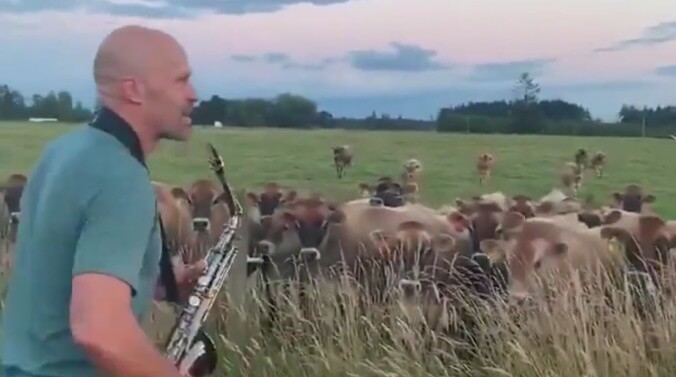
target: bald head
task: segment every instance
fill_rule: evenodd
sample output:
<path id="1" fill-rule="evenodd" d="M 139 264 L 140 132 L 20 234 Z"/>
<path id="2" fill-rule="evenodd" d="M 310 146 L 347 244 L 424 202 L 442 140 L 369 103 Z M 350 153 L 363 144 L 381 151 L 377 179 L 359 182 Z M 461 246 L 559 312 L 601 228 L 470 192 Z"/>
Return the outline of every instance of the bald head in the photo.
<path id="1" fill-rule="evenodd" d="M 173 37 L 163 31 L 134 25 L 122 27 L 114 30 L 105 38 L 99 47 L 94 62 L 94 78 L 97 86 L 103 86 L 116 81 L 129 78 L 145 78 L 155 69 L 159 68 L 174 56 L 173 61 L 176 55 L 184 55 L 183 49 Z"/>
<path id="2" fill-rule="evenodd" d="M 190 132 L 190 114 L 197 96 L 190 81 L 191 72 L 185 51 L 178 41 L 169 34 L 159 30 L 136 25 L 130 25 L 116 29 L 106 36 L 100 45 L 94 60 L 93 70 L 99 99 L 104 106 L 112 109 L 124 118 L 139 132 L 147 134 L 147 139 L 167 138 L 177 140 L 185 140 Z M 155 144 L 151 140 L 147 144 Z"/>

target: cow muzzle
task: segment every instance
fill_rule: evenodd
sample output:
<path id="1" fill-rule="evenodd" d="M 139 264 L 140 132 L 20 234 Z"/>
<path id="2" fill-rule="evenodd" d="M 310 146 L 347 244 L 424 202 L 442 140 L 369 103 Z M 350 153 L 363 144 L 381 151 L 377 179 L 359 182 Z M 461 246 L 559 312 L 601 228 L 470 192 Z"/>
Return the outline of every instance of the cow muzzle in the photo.
<path id="1" fill-rule="evenodd" d="M 264 255 L 270 255 L 274 253 L 275 249 L 275 245 L 271 242 L 266 240 L 263 240 L 257 243 L 256 249 L 257 253 Z"/>
<path id="2" fill-rule="evenodd" d="M 399 289 L 405 299 L 409 299 L 422 291 L 422 283 L 418 280 L 405 279 L 401 279 L 398 284 Z"/>
<path id="3" fill-rule="evenodd" d="M 10 223 L 13 224 L 18 224 L 20 220 L 20 218 L 21 212 L 14 212 L 10 213 Z"/>
<path id="4" fill-rule="evenodd" d="M 207 218 L 199 217 L 193 219 L 193 230 L 198 232 L 202 232 L 209 231 L 210 229 L 210 220 Z"/>
<path id="5" fill-rule="evenodd" d="M 320 252 L 317 248 L 313 247 L 305 247 L 300 249 L 300 256 L 304 258 L 307 261 L 312 261 L 319 260 L 321 256 Z"/>

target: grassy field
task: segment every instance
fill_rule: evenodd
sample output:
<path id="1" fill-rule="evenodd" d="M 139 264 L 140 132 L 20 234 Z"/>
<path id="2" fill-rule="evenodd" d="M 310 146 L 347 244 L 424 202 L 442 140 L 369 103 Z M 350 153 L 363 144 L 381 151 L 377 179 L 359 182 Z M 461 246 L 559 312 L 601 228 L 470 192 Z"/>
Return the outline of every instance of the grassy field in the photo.
<path id="1" fill-rule="evenodd" d="M 229 314 L 236 326 L 217 319 L 214 324 L 222 333 L 217 338 L 223 356 L 219 375 L 230 376 L 419 376 L 676 376 L 676 302 L 669 298 L 653 321 L 641 321 L 626 312 L 625 301 L 603 308 L 587 304 L 601 295 L 599 287 L 582 284 L 578 291 L 534 313 L 514 317 L 495 309 L 481 311 L 476 350 L 469 356 L 447 336 L 419 333 L 412 319 L 397 317 L 388 312 L 374 308 L 366 313 L 359 312 L 352 296 L 344 290 L 337 300 L 326 288 L 311 301 L 313 311 L 321 314 L 313 321 L 306 320 L 292 302 L 284 307 L 285 327 L 272 333 L 265 332 L 258 326 L 259 311 L 250 309 Z M 608 204 L 611 191 L 620 190 L 628 183 L 637 183 L 658 197 L 653 208 L 666 218 L 676 218 L 676 204 L 670 200 L 676 192 L 671 166 L 675 145 L 672 140 L 568 137 L 465 135 L 405 132 L 300 131 L 271 129 L 198 129 L 188 145 L 165 142 L 149 161 L 153 179 L 182 184 L 198 177 L 209 176 L 203 142 L 211 141 L 225 158 L 228 178 L 236 189 L 256 189 L 269 180 L 294 188 L 321 192 L 338 199 L 357 197 L 357 183 L 372 181 L 383 175 L 397 176 L 405 159 L 418 158 L 424 165 L 421 201 L 436 207 L 462 197 L 499 190 L 509 194 L 524 193 L 538 198 L 558 184 L 557 173 L 565 162 L 570 161 L 578 148 L 585 147 L 590 151 L 602 150 L 609 156 L 605 177 L 597 179 L 589 172 L 580 196 L 593 195 L 599 204 Z M 0 178 L 17 171 L 27 173 L 45 143 L 74 126 L 49 124 L 0 123 Z M 352 144 L 356 154 L 354 165 L 342 180 L 337 180 L 332 164 L 330 146 Z M 490 151 L 498 160 L 490 185 L 480 187 L 474 168 L 476 155 Z M 339 308 L 341 301 L 347 309 L 343 314 Z M 619 288 L 613 292 L 620 296 L 624 290 Z"/>
<path id="2" fill-rule="evenodd" d="M 424 166 L 421 200 L 433 207 L 452 202 L 455 198 L 500 190 L 508 194 L 523 193 L 536 197 L 542 196 L 558 183 L 558 172 L 566 161 L 571 161 L 577 148 L 584 147 L 591 151 L 602 150 L 609 156 L 605 177 L 597 179 L 588 171 L 580 196 L 585 197 L 590 194 L 600 203 L 607 203 L 613 190 L 621 190 L 627 183 L 637 183 L 658 197 L 654 208 L 667 217 L 676 217 L 676 202 L 670 204 L 668 199 L 676 193 L 671 172 L 676 145 L 672 140 L 662 139 L 558 137 L 554 136 L 505 136 L 444 134 L 420 132 L 382 132 L 329 130 L 303 131 L 272 129 L 209 129 L 195 129 L 190 143 L 163 142 L 149 162 L 153 179 L 176 183 L 184 183 L 198 177 L 211 176 L 206 164 L 207 152 L 203 142 L 211 141 L 224 157 L 232 185 L 239 189 L 256 189 L 268 181 L 275 181 L 286 186 L 317 191 L 342 199 L 356 196 L 358 182 L 372 181 L 383 175 L 395 176 L 400 173 L 402 163 L 409 158 L 418 158 Z M 26 173 L 46 142 L 75 126 L 55 124 L 0 123 L 0 178 L 16 171 Z M 353 166 L 342 180 L 336 179 L 330 146 L 352 144 L 356 154 Z M 477 155 L 485 151 L 492 153 L 498 159 L 492 181 L 486 186 L 479 186 L 474 166 Z"/>

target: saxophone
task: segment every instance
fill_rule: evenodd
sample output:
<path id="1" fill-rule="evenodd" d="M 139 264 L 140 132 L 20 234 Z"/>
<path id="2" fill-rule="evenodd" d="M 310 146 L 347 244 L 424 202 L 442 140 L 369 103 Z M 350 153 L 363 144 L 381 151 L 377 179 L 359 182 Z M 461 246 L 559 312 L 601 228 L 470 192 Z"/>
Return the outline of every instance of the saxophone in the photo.
<path id="1" fill-rule="evenodd" d="M 224 176 L 224 162 L 214 147 L 208 143 L 211 154 L 209 161 L 210 167 L 216 175 L 223 187 L 230 216 L 218 241 L 208 252 L 206 256 L 207 267 L 204 273 L 197 280 L 194 290 L 188 299 L 172 329 L 165 347 L 165 356 L 175 364 L 181 374 L 196 377 L 200 377 L 214 373 L 217 362 L 217 356 L 214 341 L 203 331 L 202 326 L 220 290 L 225 282 L 239 250 L 235 244 L 236 238 L 236 232 L 241 222 L 243 211 L 242 207 L 237 200 Z"/>

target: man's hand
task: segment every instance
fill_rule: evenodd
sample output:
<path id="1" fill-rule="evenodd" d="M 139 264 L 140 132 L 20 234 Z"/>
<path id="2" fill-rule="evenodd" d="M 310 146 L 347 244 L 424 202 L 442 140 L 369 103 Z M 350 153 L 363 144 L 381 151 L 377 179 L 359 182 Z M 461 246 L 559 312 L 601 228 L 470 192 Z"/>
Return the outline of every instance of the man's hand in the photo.
<path id="1" fill-rule="evenodd" d="M 174 265 L 174 271 L 177 283 L 177 286 L 179 294 L 179 299 L 182 301 L 188 298 L 195 285 L 197 280 L 206 269 L 207 267 L 206 261 L 201 260 L 191 265 L 186 265 L 180 262 L 178 266 Z"/>
<path id="2" fill-rule="evenodd" d="M 191 265 L 184 264 L 180 259 L 176 262 L 175 258 L 172 262 L 174 273 L 176 280 L 180 301 L 186 300 L 189 296 L 195 285 L 197 280 L 206 269 L 207 266 L 205 261 L 201 260 Z M 159 281 L 155 294 L 155 300 L 166 300 L 166 293 L 164 288 Z"/>

